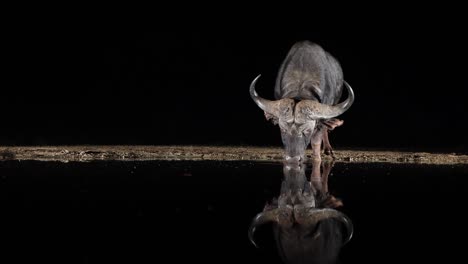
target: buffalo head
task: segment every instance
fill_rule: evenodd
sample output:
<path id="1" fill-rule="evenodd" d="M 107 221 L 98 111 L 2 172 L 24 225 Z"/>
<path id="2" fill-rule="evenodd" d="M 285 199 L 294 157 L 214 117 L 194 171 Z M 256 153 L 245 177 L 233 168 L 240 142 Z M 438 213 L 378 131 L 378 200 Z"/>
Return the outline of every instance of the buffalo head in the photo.
<path id="1" fill-rule="evenodd" d="M 342 114 L 353 104 L 354 98 L 354 94 L 352 88 L 348 83 L 344 82 L 349 94 L 348 98 L 340 104 L 334 105 L 326 105 L 313 100 L 303 100 L 299 101 L 289 98 L 285 98 L 277 100 L 268 100 L 263 98 L 258 95 L 255 89 L 255 85 L 260 76 L 259 74 L 252 82 L 250 88 L 250 94 L 255 103 L 265 112 L 266 118 L 274 123 L 279 125 L 283 144 L 285 151 L 285 159 L 288 160 L 304 161 L 306 149 L 311 140 L 314 133 L 320 133 L 317 129 L 318 122 L 336 117 Z"/>

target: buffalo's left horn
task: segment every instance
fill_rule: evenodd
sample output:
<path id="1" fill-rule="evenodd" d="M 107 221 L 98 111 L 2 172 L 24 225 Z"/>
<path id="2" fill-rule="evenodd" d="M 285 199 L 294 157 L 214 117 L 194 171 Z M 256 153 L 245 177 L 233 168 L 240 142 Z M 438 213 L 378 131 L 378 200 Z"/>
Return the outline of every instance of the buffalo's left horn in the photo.
<path id="1" fill-rule="evenodd" d="M 306 115 L 307 119 L 328 119 L 336 117 L 344 113 L 350 108 L 354 101 L 354 93 L 350 85 L 344 80 L 344 85 L 346 86 L 348 93 L 348 97 L 346 100 L 339 104 L 331 106 L 331 105 L 322 104 L 316 101 L 310 100 L 304 100 L 298 103 L 296 107 L 300 109 L 299 111 Z"/>
<path id="2" fill-rule="evenodd" d="M 251 224 L 249 228 L 249 232 L 248 233 L 249 239 L 254 246 L 258 247 L 254 240 L 254 237 L 255 229 L 260 226 L 269 222 L 279 221 L 278 220 L 278 208 L 272 210 L 263 212 L 256 215 Z"/>
<path id="3" fill-rule="evenodd" d="M 325 219 L 335 218 L 344 224 L 347 230 L 347 236 L 343 243 L 343 245 L 347 243 L 351 240 L 352 237 L 354 232 L 354 228 L 351 220 L 344 214 L 334 209 L 326 208 L 322 208 L 324 209 L 314 209 L 309 212 L 309 216 L 307 221 L 309 225 L 315 225 L 319 222 Z"/>

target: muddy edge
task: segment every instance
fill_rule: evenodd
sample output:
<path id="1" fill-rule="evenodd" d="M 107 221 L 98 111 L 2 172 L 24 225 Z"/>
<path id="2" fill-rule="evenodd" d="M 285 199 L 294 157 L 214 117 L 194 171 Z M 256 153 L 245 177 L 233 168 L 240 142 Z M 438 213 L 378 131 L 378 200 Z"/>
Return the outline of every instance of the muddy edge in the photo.
<path id="1" fill-rule="evenodd" d="M 72 161 L 113 160 L 127 161 L 136 160 L 208 160 L 231 161 L 236 160 L 259 161 L 276 161 L 280 162 L 282 159 L 282 149 L 278 147 L 265 147 L 193 146 L 58 146 L 36 147 L 33 146 L 29 147 L 0 147 L 0 160 L 26 160 L 49 161 L 61 161 L 65 162 Z M 336 161 L 356 163 L 369 162 L 410 163 L 429 164 L 468 164 L 468 155 L 463 155 L 451 153 L 404 152 L 382 151 L 340 150 L 335 150 Z M 330 158 L 323 156 L 324 161 Z M 310 156 L 310 149 L 308 153 Z"/>

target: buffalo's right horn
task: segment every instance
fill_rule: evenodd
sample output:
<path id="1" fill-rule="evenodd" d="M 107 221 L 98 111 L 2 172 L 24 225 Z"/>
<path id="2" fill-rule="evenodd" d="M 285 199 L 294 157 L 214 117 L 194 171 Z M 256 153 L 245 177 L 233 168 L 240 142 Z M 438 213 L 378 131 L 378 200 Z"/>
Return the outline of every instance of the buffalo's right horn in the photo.
<path id="1" fill-rule="evenodd" d="M 279 118 L 280 112 L 280 106 L 281 100 L 273 101 L 265 99 L 259 96 L 258 95 L 255 89 L 255 85 L 257 81 L 260 77 L 262 75 L 258 75 L 252 82 L 250 86 L 250 93 L 251 97 L 253 100 L 261 109 L 277 118 Z"/>

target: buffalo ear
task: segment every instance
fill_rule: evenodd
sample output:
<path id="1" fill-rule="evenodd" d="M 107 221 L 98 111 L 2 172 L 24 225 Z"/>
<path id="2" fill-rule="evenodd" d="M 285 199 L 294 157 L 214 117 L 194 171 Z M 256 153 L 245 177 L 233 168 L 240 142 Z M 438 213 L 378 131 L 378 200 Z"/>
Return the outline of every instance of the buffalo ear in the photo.
<path id="1" fill-rule="evenodd" d="M 277 117 L 265 111 L 264 110 L 265 117 L 267 121 L 271 121 L 274 125 L 277 125 L 279 120 L 278 119 Z"/>
<path id="2" fill-rule="evenodd" d="M 344 122 L 344 121 L 339 119 L 333 118 L 332 119 L 324 120 L 326 121 L 322 122 L 325 127 L 327 127 L 328 130 L 332 130 L 337 127 L 341 126 Z"/>

